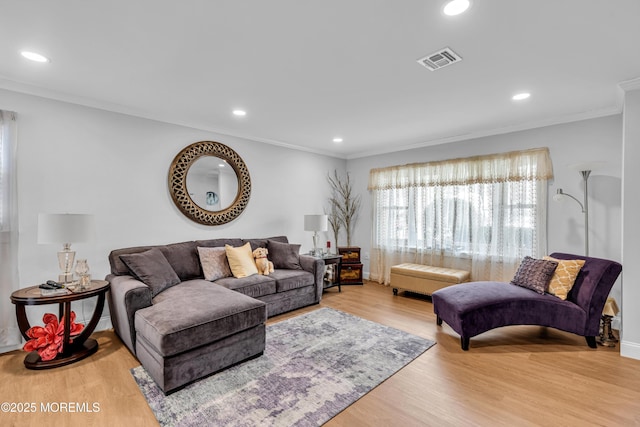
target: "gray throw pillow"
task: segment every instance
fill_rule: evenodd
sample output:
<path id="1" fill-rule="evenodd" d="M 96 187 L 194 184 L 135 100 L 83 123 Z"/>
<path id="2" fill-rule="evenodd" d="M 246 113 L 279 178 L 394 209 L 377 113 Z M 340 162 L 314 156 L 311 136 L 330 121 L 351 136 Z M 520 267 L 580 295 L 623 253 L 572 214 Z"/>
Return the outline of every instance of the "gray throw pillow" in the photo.
<path id="1" fill-rule="evenodd" d="M 187 242 L 175 243 L 158 247 L 181 280 L 187 280 L 202 277 L 202 272 L 199 260 L 196 254 L 196 243 L 192 241 Z"/>
<path id="2" fill-rule="evenodd" d="M 268 257 L 273 263 L 275 269 L 287 269 L 300 270 L 302 269 L 299 258 L 299 250 L 301 245 L 295 244 L 282 243 L 274 240 L 268 240 L 267 245 L 268 253 Z"/>
<path id="3" fill-rule="evenodd" d="M 120 259 L 129 269 L 133 276 L 144 283 L 151 288 L 153 297 L 168 288 L 180 283 L 180 279 L 175 272 L 162 252 L 159 249 L 155 248 L 141 253 L 120 255 Z"/>
<path id="4" fill-rule="evenodd" d="M 232 276 L 232 274 L 227 257 L 225 247 L 199 247 L 197 248 L 205 280 L 212 281 L 218 280 L 218 279 Z"/>
<path id="5" fill-rule="evenodd" d="M 526 256 L 521 263 L 511 283 L 512 284 L 533 290 L 540 294 L 544 294 L 548 286 L 558 264 L 558 262 L 549 260 L 537 259 L 527 256 Z"/>

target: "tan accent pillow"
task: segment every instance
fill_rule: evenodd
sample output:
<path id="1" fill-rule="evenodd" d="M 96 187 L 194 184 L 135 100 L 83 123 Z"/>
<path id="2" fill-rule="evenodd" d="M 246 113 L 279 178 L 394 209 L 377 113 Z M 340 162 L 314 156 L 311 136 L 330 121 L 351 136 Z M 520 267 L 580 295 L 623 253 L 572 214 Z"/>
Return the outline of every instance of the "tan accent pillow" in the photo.
<path id="1" fill-rule="evenodd" d="M 197 247 L 198 252 L 205 280 L 212 281 L 226 277 L 231 277 L 232 273 L 227 259 L 226 250 L 224 247 Z"/>
<path id="2" fill-rule="evenodd" d="M 250 276 L 254 274 L 259 274 L 252 254 L 251 244 L 248 241 L 245 245 L 236 248 L 229 245 L 225 245 L 225 250 L 231 271 L 234 277 L 239 278 Z"/>
<path id="3" fill-rule="evenodd" d="M 562 260 L 553 258 L 549 256 L 546 256 L 542 259 L 558 262 L 558 265 L 549 284 L 547 292 L 565 301 L 574 284 L 578 274 L 585 263 L 585 260 Z"/>

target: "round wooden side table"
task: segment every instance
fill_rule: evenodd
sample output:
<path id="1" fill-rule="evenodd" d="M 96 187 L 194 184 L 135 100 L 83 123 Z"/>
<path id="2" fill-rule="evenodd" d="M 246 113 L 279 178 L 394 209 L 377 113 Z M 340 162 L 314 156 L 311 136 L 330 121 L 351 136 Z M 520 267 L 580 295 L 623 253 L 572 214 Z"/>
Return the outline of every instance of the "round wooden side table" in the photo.
<path id="1" fill-rule="evenodd" d="M 98 348 L 98 344 L 96 340 L 89 338 L 97 325 L 103 310 L 106 293 L 109 288 L 109 282 L 102 280 L 92 280 L 90 284 L 84 288 L 72 291 L 68 289 L 66 294 L 58 295 L 42 295 L 39 286 L 34 286 L 21 289 L 12 293 L 11 300 L 16 306 L 16 314 L 19 328 L 26 341 L 30 339 L 25 333 L 31 328 L 26 313 L 25 306 L 32 305 L 59 304 L 59 321 L 64 323 L 64 332 L 62 352 L 53 360 L 43 361 L 36 351 L 30 353 L 25 357 L 24 364 L 29 369 L 45 369 L 54 368 L 70 364 L 83 359 L 96 352 Z M 70 337 L 71 302 L 88 298 L 98 296 L 95 309 L 90 321 L 85 326 L 81 333 L 75 337 Z"/>

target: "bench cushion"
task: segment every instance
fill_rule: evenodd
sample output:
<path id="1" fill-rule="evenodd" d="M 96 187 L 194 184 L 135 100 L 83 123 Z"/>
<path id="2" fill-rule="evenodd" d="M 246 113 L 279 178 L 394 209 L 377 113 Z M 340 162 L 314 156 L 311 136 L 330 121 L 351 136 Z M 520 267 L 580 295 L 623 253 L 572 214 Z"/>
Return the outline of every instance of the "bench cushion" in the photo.
<path id="1" fill-rule="evenodd" d="M 417 264 L 405 263 L 390 267 L 390 282 L 396 294 L 398 289 L 430 295 L 437 290 L 445 287 L 469 281 L 470 273 L 467 271 Z"/>
<path id="2" fill-rule="evenodd" d="M 201 279 L 195 279 L 166 290 L 154 298 L 152 306 L 138 310 L 135 315 L 135 327 L 138 339 L 144 339 L 147 345 L 164 357 L 175 355 L 215 341 L 264 323 L 266 319 L 266 307 L 265 303 Z"/>
<path id="3" fill-rule="evenodd" d="M 412 277 L 430 279 L 452 283 L 461 283 L 469 280 L 470 274 L 468 271 L 424 265 L 407 263 L 391 266 L 391 273 L 399 274 Z"/>

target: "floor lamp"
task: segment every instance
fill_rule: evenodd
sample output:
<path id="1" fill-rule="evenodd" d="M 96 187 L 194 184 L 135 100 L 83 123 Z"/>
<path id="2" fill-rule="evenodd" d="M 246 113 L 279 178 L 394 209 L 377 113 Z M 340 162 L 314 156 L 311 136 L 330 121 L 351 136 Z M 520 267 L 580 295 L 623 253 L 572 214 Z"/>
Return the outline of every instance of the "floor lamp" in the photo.
<path id="1" fill-rule="evenodd" d="M 588 210 L 588 181 L 591 171 L 592 170 L 581 170 L 580 172 L 583 178 L 583 203 L 575 197 L 567 193 L 563 192 L 562 188 L 558 188 L 556 194 L 552 197 L 556 201 L 562 201 L 566 196 L 576 201 L 580 206 L 584 215 L 585 253 L 586 256 L 589 256 L 589 233 Z"/>

